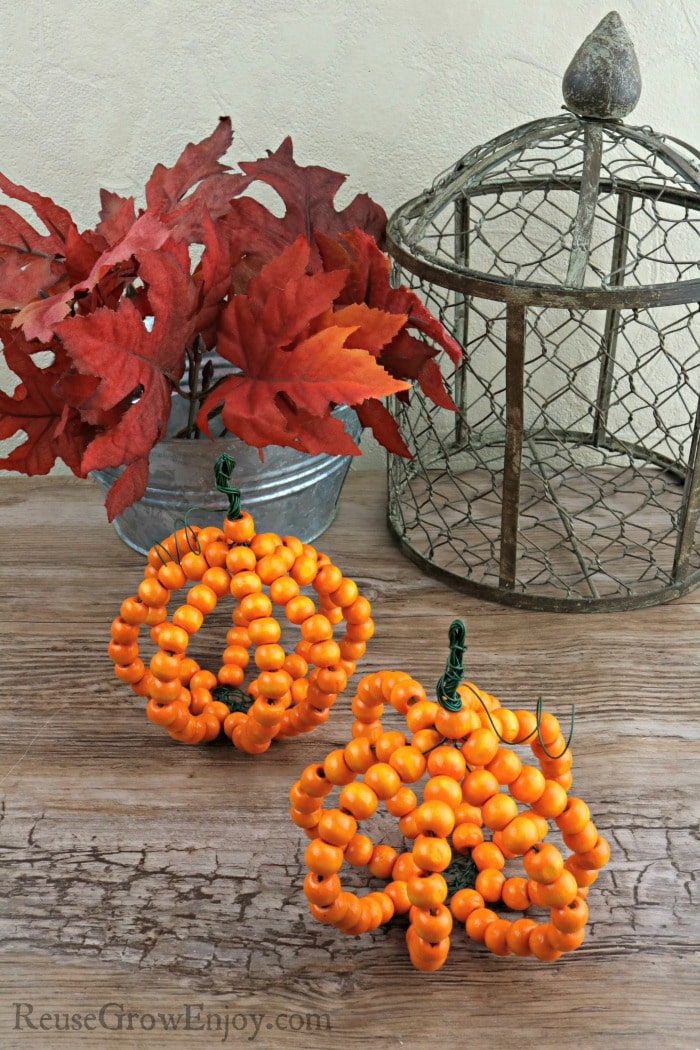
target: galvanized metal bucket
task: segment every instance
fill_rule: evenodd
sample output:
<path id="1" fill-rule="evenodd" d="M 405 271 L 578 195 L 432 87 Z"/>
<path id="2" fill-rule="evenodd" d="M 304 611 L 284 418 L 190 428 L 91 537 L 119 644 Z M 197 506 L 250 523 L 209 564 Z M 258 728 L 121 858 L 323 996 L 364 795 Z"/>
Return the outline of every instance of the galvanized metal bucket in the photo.
<path id="1" fill-rule="evenodd" d="M 150 455 L 149 484 L 143 497 L 113 521 L 117 534 L 132 549 L 144 554 L 157 542 L 172 532 L 179 518 L 192 508 L 189 520 L 196 525 L 220 525 L 228 506 L 227 498 L 214 488 L 214 464 L 219 454 L 226 451 L 237 460 L 231 481 L 240 488 L 242 505 L 254 518 L 257 531 L 273 531 L 281 535 L 293 534 L 305 542 L 312 542 L 329 527 L 336 515 L 341 490 L 352 460 L 352 456 L 310 455 L 274 445 L 265 449 L 262 463 L 257 450 L 231 436 L 214 440 L 167 439 L 155 446 Z M 334 412 L 355 440 L 359 438 L 361 427 L 354 411 L 343 405 Z M 92 472 L 106 492 L 119 475 L 122 467 Z"/>

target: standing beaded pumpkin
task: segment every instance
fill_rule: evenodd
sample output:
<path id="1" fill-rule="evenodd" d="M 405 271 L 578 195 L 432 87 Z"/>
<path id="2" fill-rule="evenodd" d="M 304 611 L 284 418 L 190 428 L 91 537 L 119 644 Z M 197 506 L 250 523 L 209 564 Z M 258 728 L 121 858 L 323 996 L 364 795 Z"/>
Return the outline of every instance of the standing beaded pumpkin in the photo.
<path id="1" fill-rule="evenodd" d="M 223 455 L 217 462 L 217 486 L 229 495 L 231 507 L 220 528 L 186 524 L 149 550 L 143 578 L 135 595 L 125 598 L 112 625 L 108 650 L 118 677 L 147 700 L 146 715 L 176 740 L 192 744 L 212 741 L 223 731 L 237 748 L 256 754 L 268 750 L 272 740 L 307 732 L 324 723 L 338 694 L 343 691 L 375 630 L 368 601 L 327 555 L 295 537 L 256 532 L 253 517 L 240 507 L 240 493 L 230 483 L 233 458 Z M 220 602 L 231 597 L 235 602 L 219 669 L 207 670 L 186 653 L 190 642 Z M 277 607 L 302 636 L 289 653 L 282 644 L 283 625 L 273 611 Z M 138 640 L 141 627 L 146 626 L 157 649 L 147 669 L 139 654 Z M 183 602 L 168 616 L 170 596 L 187 586 Z M 257 672 L 242 692 L 251 655 Z M 333 632 L 342 624 L 345 632 L 336 640 Z"/>

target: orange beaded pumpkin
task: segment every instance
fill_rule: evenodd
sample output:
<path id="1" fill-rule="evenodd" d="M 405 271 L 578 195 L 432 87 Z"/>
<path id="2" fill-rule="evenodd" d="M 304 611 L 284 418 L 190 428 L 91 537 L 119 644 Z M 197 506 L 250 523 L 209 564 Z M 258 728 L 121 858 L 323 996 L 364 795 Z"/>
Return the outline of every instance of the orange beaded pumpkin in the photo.
<path id="1" fill-rule="evenodd" d="M 267 751 L 272 740 L 308 732 L 325 721 L 338 693 L 344 689 L 374 630 L 370 604 L 328 556 L 295 537 L 256 532 L 253 518 L 239 507 L 235 488 L 221 487 L 232 496 L 232 515 L 224 519 L 221 528 L 186 525 L 150 549 L 143 577 L 136 594 L 125 599 L 112 625 L 108 650 L 118 677 L 146 699 L 148 719 L 165 728 L 173 739 L 191 744 L 213 740 L 223 731 L 237 748 L 255 754 Z M 187 652 L 189 642 L 220 601 L 233 597 L 234 605 L 221 663 L 216 671 L 203 669 Z M 141 626 L 146 625 L 157 648 L 147 669 L 139 656 L 138 639 Z M 282 623 L 274 614 L 275 606 L 302 636 L 290 653 L 282 646 Z M 168 606 L 173 593 L 187 587 L 183 602 L 168 617 Z M 251 659 L 255 670 L 244 695 L 241 691 Z M 344 633 L 336 640 L 336 627 L 344 624 Z M 225 464 L 228 478 L 232 463 Z"/>
<path id="2" fill-rule="evenodd" d="M 438 684 L 438 702 L 429 700 L 422 685 L 405 672 L 387 670 L 361 678 L 353 702 L 353 740 L 305 769 L 290 791 L 291 819 L 309 835 L 304 888 L 313 917 L 353 936 L 374 929 L 396 915 L 408 914 L 407 945 L 412 963 L 420 970 L 436 970 L 446 961 L 454 922 L 462 923 L 468 936 L 497 954 L 555 959 L 581 945 L 588 914 L 585 896 L 610 856 L 609 845 L 596 828 L 584 801 L 567 795 L 572 782 L 570 751 L 555 717 L 537 707 L 537 713 L 503 708 L 494 696 L 461 679 L 464 626 L 457 620 L 450 629 L 452 647 L 446 672 Z M 386 843 L 375 844 L 361 828 L 382 802 L 412 846 L 401 849 Z M 343 889 L 339 874 L 344 863 L 366 868 L 371 875 L 386 881 L 385 888 L 361 896 Z M 386 702 L 405 718 L 403 728 L 386 730 L 380 721 Z M 566 861 L 560 849 L 547 840 L 552 820 L 571 852 Z M 527 764 L 506 744 L 529 745 L 538 764 Z M 508 870 L 518 857 L 523 867 L 517 875 Z M 336 789 L 339 797 L 331 807 L 325 800 Z M 529 913 L 512 920 L 513 910 Z M 550 909 L 531 918 L 530 910 Z"/>

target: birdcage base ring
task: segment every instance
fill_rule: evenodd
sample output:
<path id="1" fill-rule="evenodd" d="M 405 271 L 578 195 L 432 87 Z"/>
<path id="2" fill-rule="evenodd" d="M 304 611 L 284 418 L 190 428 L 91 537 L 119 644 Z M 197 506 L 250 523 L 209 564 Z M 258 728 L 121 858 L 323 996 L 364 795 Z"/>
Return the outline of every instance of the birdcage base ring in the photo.
<path id="1" fill-rule="evenodd" d="M 695 543 L 683 565 L 678 561 L 678 522 L 684 511 L 685 467 L 663 454 L 611 438 L 593 446 L 588 435 L 548 430 L 549 447 L 541 434 L 523 434 L 523 459 L 519 478 L 515 574 L 504 584 L 502 542 L 504 437 L 480 437 L 479 444 L 444 446 L 438 454 L 408 464 L 393 456 L 389 471 L 388 526 L 405 555 L 429 573 L 474 596 L 525 609 L 559 612 L 611 611 L 641 608 L 676 599 L 700 584 L 700 550 Z"/>

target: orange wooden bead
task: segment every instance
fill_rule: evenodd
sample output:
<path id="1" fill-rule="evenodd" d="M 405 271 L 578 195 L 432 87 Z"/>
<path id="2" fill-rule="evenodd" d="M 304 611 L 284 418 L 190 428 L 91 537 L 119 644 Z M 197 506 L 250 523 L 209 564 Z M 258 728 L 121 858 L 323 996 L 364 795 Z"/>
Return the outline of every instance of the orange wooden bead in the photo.
<path id="1" fill-rule="evenodd" d="M 255 529 L 254 520 L 248 512 L 242 511 L 239 517 L 235 519 L 225 518 L 223 524 L 223 531 L 227 540 L 236 543 L 246 543 L 251 540 L 255 533 Z"/>

